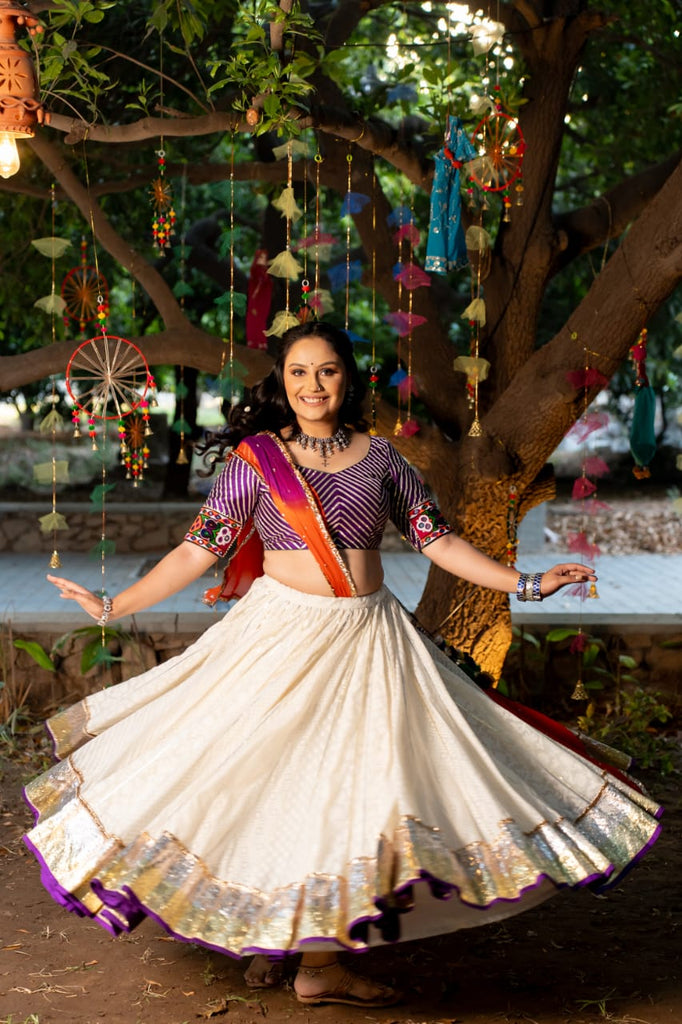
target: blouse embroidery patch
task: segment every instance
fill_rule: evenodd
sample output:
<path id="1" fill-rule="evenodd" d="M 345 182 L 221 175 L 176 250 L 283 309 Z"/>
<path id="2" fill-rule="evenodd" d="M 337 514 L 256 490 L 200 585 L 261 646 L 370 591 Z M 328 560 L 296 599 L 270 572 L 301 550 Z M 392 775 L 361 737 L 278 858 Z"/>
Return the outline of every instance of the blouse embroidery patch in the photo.
<path id="1" fill-rule="evenodd" d="M 451 528 L 433 500 L 427 500 L 411 508 L 409 512 L 410 525 L 414 535 L 413 542 L 419 550 L 440 537 L 451 532 Z"/>
<path id="2" fill-rule="evenodd" d="M 186 535 L 185 540 L 196 544 L 212 553 L 218 557 L 226 557 L 230 548 L 239 534 L 242 528 L 241 524 L 227 516 L 207 506 L 203 506 L 200 510 Z"/>

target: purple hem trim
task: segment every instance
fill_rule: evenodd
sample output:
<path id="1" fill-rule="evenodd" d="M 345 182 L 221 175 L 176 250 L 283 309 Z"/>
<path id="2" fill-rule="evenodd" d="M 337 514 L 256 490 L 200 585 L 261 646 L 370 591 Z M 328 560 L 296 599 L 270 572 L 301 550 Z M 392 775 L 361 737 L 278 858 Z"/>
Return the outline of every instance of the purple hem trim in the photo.
<path id="1" fill-rule="evenodd" d="M 33 817 L 33 823 L 34 827 L 38 822 L 40 815 L 38 808 L 31 802 L 28 796 L 25 788 L 22 788 L 22 798 L 27 806 Z"/>
<path id="2" fill-rule="evenodd" d="M 23 841 L 36 858 L 40 866 L 41 882 L 48 893 L 56 902 L 80 916 L 93 919 L 113 936 L 132 931 L 146 917 L 151 918 L 176 940 L 195 945 L 238 959 L 251 954 L 262 954 L 282 958 L 292 954 L 311 944 L 330 943 L 343 946 L 352 952 L 364 952 L 344 943 L 337 937 L 312 936 L 300 940 L 294 949 L 278 950 L 256 946 L 247 947 L 238 954 L 225 947 L 175 932 L 162 917 L 143 904 L 128 886 L 123 891 L 107 890 L 97 878 L 92 879 L 91 888 L 104 905 L 127 919 L 124 923 L 116 915 L 106 909 L 94 914 L 76 897 L 61 886 L 48 867 L 42 855 L 28 837 L 24 836 Z M 654 844 L 661 832 L 660 824 L 652 836 L 625 867 L 616 874 L 612 864 L 603 872 L 597 872 L 572 885 L 556 882 L 544 873 L 537 875 L 535 882 L 523 888 L 517 897 L 500 897 L 483 906 L 459 898 L 462 903 L 470 908 L 484 912 L 499 903 L 519 903 L 527 893 L 537 888 L 545 881 L 550 881 L 557 890 L 593 887 L 600 891 L 617 884 Z M 361 941 L 367 944 L 369 925 L 377 926 L 385 942 L 398 941 L 400 937 L 399 917 L 412 909 L 389 906 L 386 898 L 377 898 L 377 914 L 361 916 L 348 924 L 348 934 L 351 941 Z M 459 891 L 458 887 L 422 871 L 419 876 L 405 883 L 391 894 L 394 898 L 406 893 L 418 882 L 426 882 L 433 897 L 443 901 L 451 900 Z M 37 812 L 24 792 L 24 799 L 33 813 Z"/>

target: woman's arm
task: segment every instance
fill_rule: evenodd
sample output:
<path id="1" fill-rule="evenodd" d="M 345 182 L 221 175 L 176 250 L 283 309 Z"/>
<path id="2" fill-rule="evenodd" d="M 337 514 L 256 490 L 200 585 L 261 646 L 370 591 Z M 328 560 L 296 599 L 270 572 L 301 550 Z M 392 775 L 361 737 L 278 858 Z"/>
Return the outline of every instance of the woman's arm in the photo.
<path id="1" fill-rule="evenodd" d="M 481 586 L 505 592 L 515 592 L 521 575 L 517 569 L 499 563 L 453 533 L 449 533 L 424 546 L 421 552 L 434 563 L 446 571 Z M 597 580 L 593 569 L 580 563 L 564 563 L 555 566 L 543 573 L 540 586 L 541 597 L 549 596 L 565 585 Z"/>
<path id="2" fill-rule="evenodd" d="M 128 616 L 157 603 L 177 592 L 198 578 L 216 562 L 218 556 L 192 542 L 184 541 L 166 555 L 150 572 L 115 597 L 109 619 Z M 94 620 L 99 620 L 103 612 L 103 600 L 79 584 L 64 578 L 48 575 L 47 579 L 59 588 L 62 599 L 75 600 Z"/>

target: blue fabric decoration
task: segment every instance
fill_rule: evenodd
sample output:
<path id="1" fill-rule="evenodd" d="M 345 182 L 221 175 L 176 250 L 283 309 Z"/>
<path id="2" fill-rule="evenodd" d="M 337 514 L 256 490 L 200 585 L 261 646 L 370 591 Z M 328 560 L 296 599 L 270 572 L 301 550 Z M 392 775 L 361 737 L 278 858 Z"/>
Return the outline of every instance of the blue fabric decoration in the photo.
<path id="1" fill-rule="evenodd" d="M 347 330 L 346 332 L 351 341 L 353 345 L 358 344 L 369 344 L 369 339 L 361 336 L 354 332 Z"/>
<path id="2" fill-rule="evenodd" d="M 444 147 L 435 156 L 435 171 L 431 195 L 431 211 L 425 263 L 425 271 L 435 273 L 444 274 L 467 263 L 465 236 L 461 220 L 460 165 L 471 160 L 477 155 L 464 129 L 460 118 L 451 115 Z"/>
<path id="3" fill-rule="evenodd" d="M 414 215 L 412 211 L 408 206 L 403 205 L 394 208 L 387 217 L 387 222 L 390 228 L 398 228 L 404 225 L 409 224 L 414 222 Z"/>
<path id="4" fill-rule="evenodd" d="M 402 271 L 403 267 L 402 262 L 398 262 L 393 265 L 392 272 L 393 278 L 396 279 L 397 275 Z"/>
<path id="5" fill-rule="evenodd" d="M 341 217 L 361 212 L 370 201 L 370 197 L 364 194 L 357 192 L 347 192 L 344 197 L 341 208 Z"/>
<path id="6" fill-rule="evenodd" d="M 362 264 L 360 260 L 352 260 L 347 267 L 346 262 L 340 263 L 328 268 L 327 273 L 331 292 L 337 291 L 345 287 L 347 279 L 350 282 L 360 279 L 362 275 Z"/>
<path id="7" fill-rule="evenodd" d="M 400 384 L 407 376 L 407 372 L 402 368 L 398 368 L 392 375 L 389 380 L 389 386 L 396 386 Z"/>

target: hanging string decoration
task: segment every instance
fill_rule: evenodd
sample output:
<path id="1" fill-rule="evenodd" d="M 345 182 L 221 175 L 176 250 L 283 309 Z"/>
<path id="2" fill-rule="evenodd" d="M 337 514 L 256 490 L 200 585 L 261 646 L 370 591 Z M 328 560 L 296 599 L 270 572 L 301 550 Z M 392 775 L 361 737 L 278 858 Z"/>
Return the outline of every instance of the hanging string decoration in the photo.
<path id="1" fill-rule="evenodd" d="M 610 471 L 605 461 L 592 450 L 588 438 L 608 421 L 608 414 L 596 414 L 589 411 L 591 393 L 608 385 L 609 381 L 598 369 L 590 365 L 590 356 L 598 354 L 583 346 L 584 365 L 581 369 L 569 372 L 566 376 L 570 385 L 582 395 L 582 414 L 579 421 L 569 434 L 577 438 L 583 446 L 580 475 L 574 480 L 571 497 L 580 506 L 580 530 L 568 535 L 569 551 L 592 564 L 601 553 L 592 536 L 594 529 L 587 526 L 598 512 L 608 510 L 609 506 L 597 497 L 598 480 Z M 586 599 L 598 599 L 599 595 L 595 582 L 575 584 L 568 592 L 579 597 L 581 602 L 581 614 L 577 633 L 570 645 L 571 652 L 578 655 L 578 679 L 571 697 L 575 700 L 586 700 L 589 696 L 583 682 L 583 653 L 587 648 L 589 642 L 582 629 L 582 602 Z M 571 339 L 578 341 L 578 332 L 571 332 Z"/>
<path id="2" fill-rule="evenodd" d="M 121 461 L 126 466 L 126 479 L 132 479 L 135 487 L 143 479 L 149 454 L 146 439 L 151 433 L 149 422 L 149 397 L 154 399 L 155 383 L 145 359 L 138 347 L 126 339 L 106 333 L 103 306 L 100 316 L 101 334 L 82 343 L 71 356 L 66 370 L 66 386 L 74 405 L 73 413 L 74 437 L 80 437 L 81 416 L 85 416 L 93 451 L 98 450 L 97 437 L 98 424 L 106 425 L 107 421 L 117 421 Z"/>
<path id="3" fill-rule="evenodd" d="M 171 247 L 171 238 L 175 233 L 176 215 L 173 204 L 172 185 L 165 176 L 166 170 L 166 155 L 163 146 L 156 152 L 157 160 L 157 176 L 152 182 L 150 188 L 150 195 L 153 208 L 152 237 L 154 248 L 161 255 L 165 255 L 166 250 Z"/>
<path id="4" fill-rule="evenodd" d="M 48 567 L 53 569 L 61 567 L 61 561 L 57 545 L 57 532 L 69 529 L 66 518 L 57 511 L 57 483 L 68 480 L 68 461 L 57 459 L 57 434 L 63 426 L 64 421 L 57 408 L 60 398 L 56 384 L 56 375 L 51 376 L 51 392 L 46 401 L 50 408 L 39 424 L 40 434 L 49 434 L 51 442 L 51 458 L 49 463 L 34 467 L 36 478 L 41 479 L 41 472 L 48 470 L 51 489 L 51 511 L 39 518 L 40 531 L 44 534 L 52 534 L 52 551 Z M 51 315 L 51 341 L 53 345 L 56 341 L 56 316 L 61 312 L 59 298 L 56 294 L 56 246 L 51 246 L 52 253 L 51 264 L 51 292 L 46 303 L 43 299 L 42 307 L 47 309 Z M 56 211 L 55 183 L 50 187 L 52 234 L 54 239 Z"/>
<path id="5" fill-rule="evenodd" d="M 86 324 L 96 319 L 98 314 L 98 298 L 102 297 L 104 310 L 108 313 L 108 285 L 106 279 L 98 272 L 97 268 L 87 263 L 87 244 L 84 236 L 80 243 L 81 261 L 79 266 L 74 268 L 67 273 L 61 284 L 61 297 L 63 301 L 64 322 L 67 329 L 71 321 L 77 322 L 80 333 L 85 331 Z"/>
<path id="6" fill-rule="evenodd" d="M 298 262 L 292 251 L 291 240 L 291 226 L 302 214 L 296 203 L 293 188 L 293 161 L 292 148 L 289 143 L 287 150 L 287 185 L 277 200 L 272 201 L 286 221 L 286 238 L 285 249 L 269 261 L 268 273 L 273 276 L 283 278 L 285 283 L 285 309 L 276 313 L 271 326 L 265 333 L 269 336 L 281 337 L 287 329 L 300 323 L 297 317 L 290 309 L 290 299 L 291 283 L 297 281 L 303 272 L 303 265 Z"/>
<path id="7" fill-rule="evenodd" d="M 630 448 L 635 464 L 632 471 L 636 479 L 645 479 L 651 476 L 649 465 L 656 453 L 655 419 L 656 406 L 655 393 L 649 382 L 646 370 L 648 332 L 646 326 L 641 331 L 636 343 L 630 350 L 630 355 L 635 371 L 634 387 L 635 391 L 633 412 L 630 430 Z"/>
<path id="8" fill-rule="evenodd" d="M 471 141 L 477 155 L 468 166 L 469 179 L 486 193 L 500 193 L 504 208 L 503 221 L 511 221 L 512 193 L 514 193 L 517 207 L 523 205 L 522 167 L 526 144 L 517 118 L 504 110 L 500 100 L 496 98 L 493 110 L 485 114 L 472 133 Z"/>

